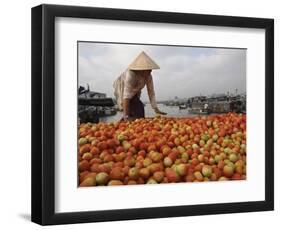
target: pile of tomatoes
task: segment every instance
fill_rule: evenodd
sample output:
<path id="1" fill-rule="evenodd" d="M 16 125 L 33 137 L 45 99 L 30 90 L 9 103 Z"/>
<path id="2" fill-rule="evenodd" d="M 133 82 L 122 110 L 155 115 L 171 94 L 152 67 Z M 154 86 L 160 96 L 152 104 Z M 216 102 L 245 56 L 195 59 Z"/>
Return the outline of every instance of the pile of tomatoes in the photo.
<path id="1" fill-rule="evenodd" d="M 124 185 L 143 184 L 153 184 L 179 182 L 198 182 L 211 181 L 242 180 L 246 179 L 246 114 L 228 113 L 218 115 L 200 116 L 189 118 L 179 118 L 161 117 L 138 119 L 131 121 L 91 124 L 93 123 L 84 123 L 79 125 L 78 154 L 78 179 L 80 187 L 91 186 Z"/>

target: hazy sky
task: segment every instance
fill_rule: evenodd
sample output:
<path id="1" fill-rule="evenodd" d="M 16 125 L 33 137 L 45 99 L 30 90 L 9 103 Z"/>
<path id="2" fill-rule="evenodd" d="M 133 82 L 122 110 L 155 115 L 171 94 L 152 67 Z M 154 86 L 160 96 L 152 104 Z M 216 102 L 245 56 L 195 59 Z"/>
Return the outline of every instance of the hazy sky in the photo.
<path id="1" fill-rule="evenodd" d="M 156 100 L 161 100 L 172 99 L 176 96 L 180 98 L 202 95 L 208 95 L 216 93 L 225 93 L 228 91 L 233 94 L 237 88 L 239 93 L 246 93 L 246 50 L 238 49 L 208 48 L 192 47 L 160 46 L 97 43 L 87 42 L 78 42 L 79 50 L 78 71 L 79 85 L 85 86 L 89 83 L 91 90 L 99 92 L 106 93 L 108 97 L 113 97 L 113 89 L 112 85 L 114 81 L 127 67 L 141 51 L 145 51 L 160 67 L 160 70 L 152 70 Z M 148 101 L 146 86 L 142 91 L 142 100 Z"/>

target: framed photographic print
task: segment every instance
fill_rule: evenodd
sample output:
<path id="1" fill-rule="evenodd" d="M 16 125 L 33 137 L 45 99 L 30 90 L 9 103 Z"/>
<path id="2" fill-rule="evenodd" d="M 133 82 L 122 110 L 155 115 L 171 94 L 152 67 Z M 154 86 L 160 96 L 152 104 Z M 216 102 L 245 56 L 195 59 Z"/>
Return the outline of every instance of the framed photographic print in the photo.
<path id="1" fill-rule="evenodd" d="M 32 9 L 32 221 L 42 225 L 168 217 L 273 210 L 274 206 L 274 42 L 274 20 L 269 19 L 164 12 L 69 6 L 41 5 Z"/>

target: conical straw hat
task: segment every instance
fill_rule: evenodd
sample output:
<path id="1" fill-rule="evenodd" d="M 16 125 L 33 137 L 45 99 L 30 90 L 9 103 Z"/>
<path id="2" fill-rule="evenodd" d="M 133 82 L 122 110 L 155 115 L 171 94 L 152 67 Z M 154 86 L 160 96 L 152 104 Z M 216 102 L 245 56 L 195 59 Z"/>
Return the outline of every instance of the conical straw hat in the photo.
<path id="1" fill-rule="evenodd" d="M 143 50 L 130 65 L 127 67 L 131 70 L 145 70 L 160 69 L 160 67 L 146 54 Z"/>

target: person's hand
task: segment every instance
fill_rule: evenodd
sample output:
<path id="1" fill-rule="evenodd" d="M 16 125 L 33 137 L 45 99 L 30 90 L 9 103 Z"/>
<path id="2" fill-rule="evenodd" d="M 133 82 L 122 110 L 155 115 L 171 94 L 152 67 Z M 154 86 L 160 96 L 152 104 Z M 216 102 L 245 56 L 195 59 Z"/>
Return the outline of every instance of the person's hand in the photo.
<path id="1" fill-rule="evenodd" d="M 168 113 L 160 111 L 157 107 L 155 110 L 154 110 L 156 114 L 162 115 L 166 115 Z"/>
<path id="2" fill-rule="evenodd" d="M 129 116 L 127 115 L 125 115 L 121 117 L 120 122 L 124 121 L 128 121 L 129 120 Z"/>

